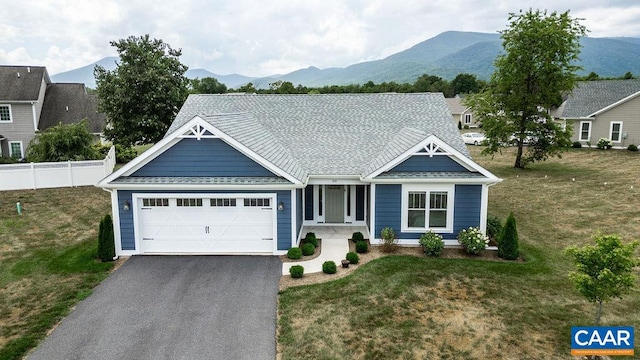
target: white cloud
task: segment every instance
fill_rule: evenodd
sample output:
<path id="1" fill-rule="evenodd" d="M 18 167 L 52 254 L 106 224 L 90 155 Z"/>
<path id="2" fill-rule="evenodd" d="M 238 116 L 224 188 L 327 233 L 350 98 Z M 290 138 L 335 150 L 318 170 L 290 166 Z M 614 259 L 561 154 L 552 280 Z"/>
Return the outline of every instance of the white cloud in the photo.
<path id="1" fill-rule="evenodd" d="M 182 61 L 189 66 L 205 68 L 219 74 L 238 73 L 255 76 L 283 73 L 310 66 L 325 67 L 344 67 L 357 62 L 378 59 L 403 50 L 447 30 L 494 32 L 506 28 L 508 13 L 520 10 L 523 6 L 507 0 L 308 0 L 275 0 L 268 2 L 261 0 L 176 0 L 162 5 L 150 0 L 111 0 L 95 1 L 73 0 L 23 0 L 4 4 L 0 17 L 0 62 L 7 64 L 23 64 L 46 65 L 52 74 L 86 65 L 107 56 L 114 56 L 116 51 L 108 42 L 133 35 L 149 34 L 183 50 Z M 584 23 L 591 31 L 589 36 L 640 36 L 640 4 L 633 0 L 610 0 L 605 5 L 599 1 L 568 0 L 561 2 L 546 0 L 531 0 L 527 7 L 563 11 L 571 9 L 571 16 L 585 18 Z"/>

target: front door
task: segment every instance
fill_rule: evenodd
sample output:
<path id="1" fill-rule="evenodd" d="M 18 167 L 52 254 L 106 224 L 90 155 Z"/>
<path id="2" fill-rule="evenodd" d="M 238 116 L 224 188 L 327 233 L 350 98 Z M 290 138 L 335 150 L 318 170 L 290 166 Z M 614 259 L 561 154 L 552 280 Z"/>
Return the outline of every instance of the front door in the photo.
<path id="1" fill-rule="evenodd" d="M 325 211 L 326 209 L 325 222 L 328 223 L 344 223 L 344 194 L 345 190 L 343 185 L 327 185 L 326 188 L 326 200 Z"/>

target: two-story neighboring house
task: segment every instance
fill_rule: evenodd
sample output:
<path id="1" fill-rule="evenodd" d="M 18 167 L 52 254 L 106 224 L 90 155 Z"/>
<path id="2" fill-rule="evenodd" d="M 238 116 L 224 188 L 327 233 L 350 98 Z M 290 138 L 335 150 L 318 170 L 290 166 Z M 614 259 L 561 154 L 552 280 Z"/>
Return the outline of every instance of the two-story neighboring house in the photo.
<path id="1" fill-rule="evenodd" d="M 51 83 L 46 67 L 34 66 L 0 66 L 0 156 L 6 157 L 23 158 L 28 144 L 33 139 L 38 128 L 39 119 L 42 111 L 47 85 Z"/>
<path id="2" fill-rule="evenodd" d="M 60 123 L 67 124 L 79 122 L 83 119 L 88 119 L 90 131 L 99 137 L 106 121 L 105 115 L 97 112 L 97 99 L 95 95 L 87 94 L 84 84 L 52 83 L 46 68 L 41 66 L 0 66 L 0 157 L 24 158 L 30 141 L 34 138 L 37 131 L 43 131 Z"/>
<path id="3" fill-rule="evenodd" d="M 614 148 L 624 148 L 632 144 L 636 145 L 640 144 L 640 79 L 630 79 L 628 80 L 608 80 L 579 82 L 576 87 L 559 108 L 553 110 L 552 115 L 557 119 L 565 120 L 566 126 L 573 130 L 572 141 L 579 142 L 584 146 L 590 146 L 595 147 L 601 137 L 610 139 Z"/>

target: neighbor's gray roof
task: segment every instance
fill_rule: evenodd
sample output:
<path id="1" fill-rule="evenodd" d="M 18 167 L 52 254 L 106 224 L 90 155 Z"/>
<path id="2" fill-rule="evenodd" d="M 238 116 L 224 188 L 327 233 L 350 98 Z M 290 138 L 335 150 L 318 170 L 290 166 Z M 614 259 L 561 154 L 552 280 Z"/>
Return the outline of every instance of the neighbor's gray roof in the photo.
<path id="1" fill-rule="evenodd" d="M 166 134 L 171 133 L 196 116 L 200 116 L 241 143 L 262 155 L 274 164 L 283 163 L 311 175 L 362 175 L 390 160 L 429 135 L 434 135 L 465 155 L 470 156 L 456 128 L 444 97 L 439 93 L 422 93 L 406 94 L 387 93 L 381 94 L 269 95 L 243 94 L 213 95 L 190 95 Z M 234 122 L 230 114 L 239 116 Z"/>
<path id="2" fill-rule="evenodd" d="M 102 133 L 106 122 L 106 116 L 102 113 L 98 112 L 98 99 L 96 95 L 91 94 L 87 94 L 85 85 L 81 83 L 55 83 L 48 86 L 46 92 L 42 111 L 39 124 L 40 131 L 54 126 L 59 123 L 68 124 L 76 123 L 86 118 L 88 121 L 88 128 L 91 133 Z"/>
<path id="3" fill-rule="evenodd" d="M 563 104 L 559 117 L 566 118 L 585 118 L 599 111 L 600 110 L 640 91 L 640 79 L 630 79 L 628 80 L 612 80 L 590 81 L 579 82 L 567 99 Z"/>
<path id="4" fill-rule="evenodd" d="M 50 81 L 45 67 L 37 66 L 0 66 L 0 101 L 37 101 L 39 97 L 39 93 L 43 78 L 47 85 Z"/>
<path id="5" fill-rule="evenodd" d="M 462 98 L 458 97 L 453 97 L 455 98 L 446 98 L 447 104 L 452 114 L 463 114 L 468 108 L 469 107 L 463 105 L 462 102 Z"/>

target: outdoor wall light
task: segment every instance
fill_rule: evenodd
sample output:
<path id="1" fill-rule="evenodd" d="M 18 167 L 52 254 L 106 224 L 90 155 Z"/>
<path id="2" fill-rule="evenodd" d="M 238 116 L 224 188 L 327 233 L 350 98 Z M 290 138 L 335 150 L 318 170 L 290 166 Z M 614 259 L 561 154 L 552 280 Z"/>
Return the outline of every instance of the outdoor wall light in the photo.
<path id="1" fill-rule="evenodd" d="M 130 205 L 129 201 L 125 201 L 123 205 L 123 210 L 125 211 L 129 211 L 130 209 Z"/>
<path id="2" fill-rule="evenodd" d="M 277 207 L 278 211 L 283 211 L 284 209 L 284 203 L 281 201 L 279 202 Z"/>

